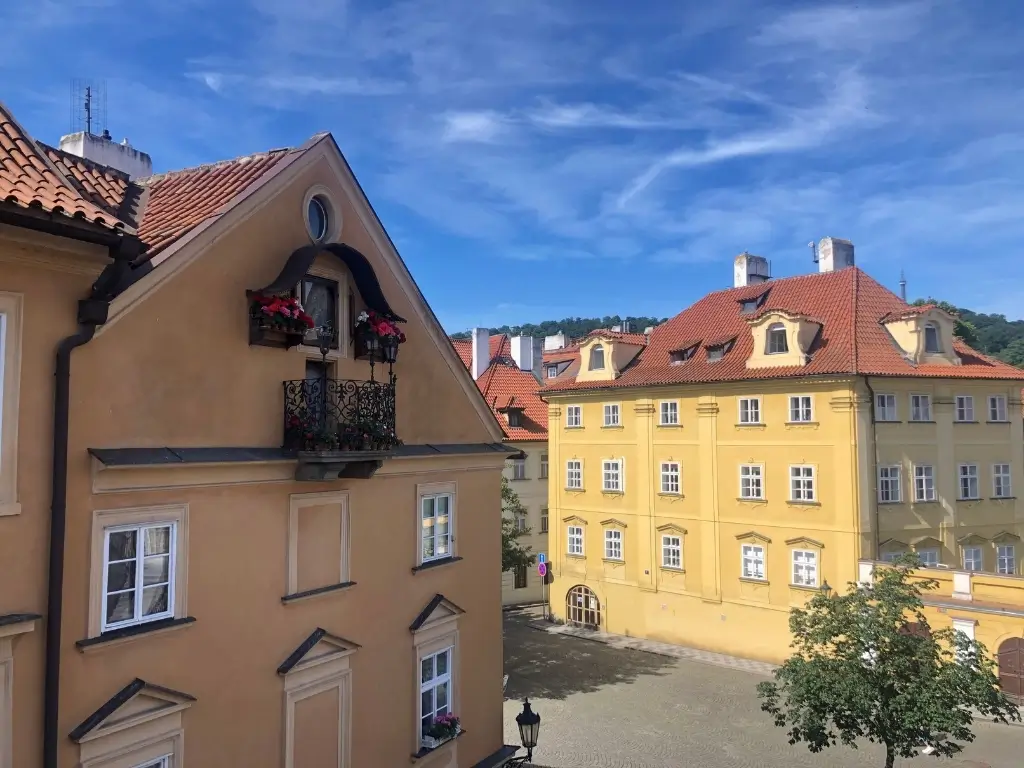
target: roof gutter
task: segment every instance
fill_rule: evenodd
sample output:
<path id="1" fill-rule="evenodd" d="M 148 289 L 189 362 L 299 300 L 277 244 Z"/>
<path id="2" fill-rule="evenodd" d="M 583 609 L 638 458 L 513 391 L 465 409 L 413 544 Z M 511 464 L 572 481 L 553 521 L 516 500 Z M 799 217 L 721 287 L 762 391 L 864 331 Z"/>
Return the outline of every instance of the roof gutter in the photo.
<path id="1" fill-rule="evenodd" d="M 97 327 L 106 321 L 110 303 L 119 284 L 127 273 L 140 248 L 138 238 L 120 235 L 108 248 L 112 262 L 107 265 L 92 286 L 89 297 L 78 302 L 77 318 L 78 331 L 59 342 L 56 357 L 52 446 L 51 513 L 49 549 L 45 649 L 43 768 L 58 768 L 58 748 L 61 642 L 67 499 L 71 356 L 74 350 L 88 343 L 95 334 Z"/>

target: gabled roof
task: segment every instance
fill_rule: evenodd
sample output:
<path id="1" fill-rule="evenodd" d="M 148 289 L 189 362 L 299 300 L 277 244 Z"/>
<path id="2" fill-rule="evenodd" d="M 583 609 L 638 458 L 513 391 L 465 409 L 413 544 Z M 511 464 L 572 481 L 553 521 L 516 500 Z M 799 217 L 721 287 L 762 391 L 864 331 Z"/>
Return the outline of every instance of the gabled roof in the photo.
<path id="1" fill-rule="evenodd" d="M 488 405 L 495 414 L 506 438 L 512 441 L 546 441 L 548 437 L 547 418 L 547 405 L 538 395 L 541 385 L 531 372 L 521 371 L 511 356 L 510 338 L 505 334 L 497 334 L 489 337 L 490 360 L 487 368 L 476 382 Z M 472 369 L 472 341 L 468 339 L 451 339 L 452 343 L 467 369 Z M 503 412 L 511 406 L 523 410 L 519 426 L 510 426 L 507 417 Z"/>
<path id="2" fill-rule="evenodd" d="M 0 102 L 0 203 L 5 203 L 50 214 L 60 214 L 114 230 L 132 230 L 106 206 L 98 204 L 74 185 L 64 173 L 25 130 L 20 126 L 7 108 Z"/>
<path id="3" fill-rule="evenodd" d="M 840 270 L 773 280 L 757 316 L 775 311 L 799 314 L 821 324 L 821 330 L 809 349 L 810 360 L 806 365 L 748 369 L 745 365 L 753 350 L 754 336 L 749 326 L 752 316 L 741 313 L 739 302 L 765 293 L 765 283 L 711 293 L 651 332 L 650 342 L 615 381 L 576 382 L 572 376 L 551 381 L 541 392 L 628 387 L 682 383 L 696 383 L 832 375 L 861 375 L 1024 380 L 1024 371 L 984 355 L 956 340 L 953 345 L 963 364 L 955 366 L 935 364 L 917 365 L 906 359 L 883 324 L 885 318 L 919 310 L 911 307 L 856 266 Z M 695 355 L 684 362 L 672 366 L 670 353 L 692 343 L 694 339 L 719 339 L 733 334 L 737 339 L 732 349 L 717 361 L 708 361 L 705 355 Z"/>

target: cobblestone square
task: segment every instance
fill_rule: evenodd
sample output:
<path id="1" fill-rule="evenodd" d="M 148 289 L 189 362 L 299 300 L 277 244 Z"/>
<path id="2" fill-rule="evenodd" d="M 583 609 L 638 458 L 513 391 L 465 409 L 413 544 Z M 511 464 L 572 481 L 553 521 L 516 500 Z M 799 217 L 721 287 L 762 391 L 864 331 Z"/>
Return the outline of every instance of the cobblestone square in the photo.
<path id="1" fill-rule="evenodd" d="M 721 656 L 712 663 L 672 657 L 531 628 L 540 614 L 526 610 L 506 613 L 504 642 L 505 672 L 509 677 L 504 708 L 506 744 L 520 743 L 514 719 L 526 695 L 542 718 L 540 742 L 535 754 L 536 765 L 551 768 L 879 768 L 884 765 L 884 751 L 865 743 L 859 750 L 837 747 L 815 756 L 803 746 L 789 746 L 783 730 L 775 728 L 758 706 L 754 688 L 764 678 L 764 665 L 737 663 L 731 669 Z M 952 760 L 923 756 L 896 763 L 904 768 L 1013 768 L 1022 764 L 1024 726 L 976 722 L 977 740 Z"/>

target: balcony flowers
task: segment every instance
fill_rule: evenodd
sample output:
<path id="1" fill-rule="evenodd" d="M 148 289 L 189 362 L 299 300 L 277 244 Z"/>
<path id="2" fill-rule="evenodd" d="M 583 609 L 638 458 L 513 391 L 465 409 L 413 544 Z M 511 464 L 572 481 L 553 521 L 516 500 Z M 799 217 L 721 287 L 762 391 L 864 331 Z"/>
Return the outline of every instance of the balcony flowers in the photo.
<path id="1" fill-rule="evenodd" d="M 253 293 L 251 297 L 250 310 L 250 315 L 254 323 L 261 328 L 292 334 L 305 334 L 308 329 L 314 328 L 314 319 L 304 311 L 297 298 L 291 297 L 270 296 L 259 293 Z"/>
<path id="2" fill-rule="evenodd" d="M 354 330 L 361 348 L 361 352 L 372 359 L 378 359 L 392 364 L 397 358 L 398 346 L 406 341 L 406 335 L 393 322 L 373 311 L 362 311 L 357 317 Z"/>
<path id="3" fill-rule="evenodd" d="M 422 741 L 422 747 L 430 749 L 435 748 L 457 736 L 461 730 L 460 720 L 455 714 L 447 713 L 436 717 L 424 730 Z"/>

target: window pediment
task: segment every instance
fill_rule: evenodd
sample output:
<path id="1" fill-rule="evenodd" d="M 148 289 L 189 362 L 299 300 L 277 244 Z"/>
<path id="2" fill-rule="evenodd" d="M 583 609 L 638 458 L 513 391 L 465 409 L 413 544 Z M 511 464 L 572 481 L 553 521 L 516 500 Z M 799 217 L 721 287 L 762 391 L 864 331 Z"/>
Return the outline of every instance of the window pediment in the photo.
<path id="1" fill-rule="evenodd" d="M 456 618 L 465 611 L 438 592 L 424 608 L 410 626 L 410 632 L 417 632 L 443 622 Z"/>
<path id="2" fill-rule="evenodd" d="M 983 545 L 989 541 L 982 536 L 975 533 L 973 533 L 957 539 L 957 544 L 962 546 L 979 545 Z"/>
<path id="3" fill-rule="evenodd" d="M 823 550 L 825 545 L 821 542 L 805 536 L 798 537 L 786 540 L 785 544 L 789 546 L 808 546 Z"/>
<path id="4" fill-rule="evenodd" d="M 753 339 L 753 349 L 746 363 L 747 368 L 760 368 L 798 366 L 806 365 L 810 360 L 810 351 L 812 344 L 823 327 L 821 322 L 804 314 L 782 310 L 769 310 L 748 320 Z"/>
<path id="5" fill-rule="evenodd" d="M 879 543 L 879 550 L 905 550 L 909 549 L 908 544 L 902 541 L 890 538 Z"/>
<path id="6" fill-rule="evenodd" d="M 562 518 L 562 522 L 568 524 L 572 524 L 587 525 L 587 521 L 581 517 L 576 515 L 573 515 Z"/>
<path id="7" fill-rule="evenodd" d="M 760 543 L 771 544 L 771 539 L 761 534 L 754 531 L 749 531 L 735 536 L 736 540 L 741 541 L 755 541 Z"/>
<path id="8" fill-rule="evenodd" d="M 918 538 L 912 540 L 913 547 L 916 549 L 942 548 L 942 542 L 935 538 L 930 536 L 926 536 Z"/>
<path id="9" fill-rule="evenodd" d="M 101 738 L 109 733 L 135 727 L 147 722 L 173 714 L 189 707 L 196 699 L 191 695 L 149 683 L 137 678 L 119 691 L 73 730 L 68 737 L 77 743 Z"/>
<path id="10" fill-rule="evenodd" d="M 688 534 L 687 530 L 675 524 L 664 524 L 656 528 L 656 530 L 662 533 L 676 533 L 684 536 Z"/>
<path id="11" fill-rule="evenodd" d="M 599 523 L 604 527 L 616 527 L 624 529 L 628 526 L 625 523 L 617 519 L 613 518 L 608 519 L 604 520 Z"/>
<path id="12" fill-rule="evenodd" d="M 283 675 L 347 656 L 360 648 L 358 644 L 337 636 L 332 635 L 322 628 L 318 628 L 302 642 L 277 669 L 278 675 Z"/>
<path id="13" fill-rule="evenodd" d="M 1015 543 L 1020 541 L 1020 537 L 1012 532 L 1006 531 L 1001 531 L 992 537 L 992 543 L 997 544 Z"/>

